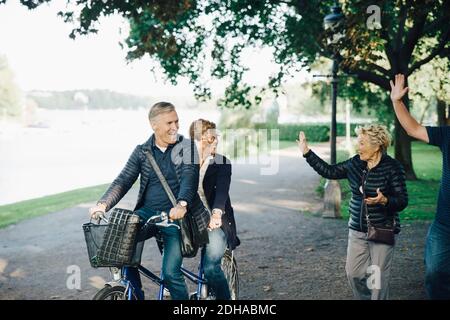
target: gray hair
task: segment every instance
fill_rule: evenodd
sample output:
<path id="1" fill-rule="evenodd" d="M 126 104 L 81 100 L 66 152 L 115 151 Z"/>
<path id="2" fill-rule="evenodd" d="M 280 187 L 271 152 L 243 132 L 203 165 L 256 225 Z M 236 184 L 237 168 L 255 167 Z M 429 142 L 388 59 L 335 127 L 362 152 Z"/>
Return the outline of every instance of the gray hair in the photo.
<path id="1" fill-rule="evenodd" d="M 355 129 L 356 135 L 367 135 L 371 144 L 377 146 L 379 146 L 382 152 L 385 153 L 390 145 L 392 139 L 390 134 L 386 126 L 378 124 L 368 124 L 370 125 L 360 126 Z"/>
<path id="2" fill-rule="evenodd" d="M 157 102 L 159 103 L 155 103 L 150 109 L 148 116 L 149 120 L 152 121 L 158 116 L 161 114 L 170 112 L 175 111 L 175 106 L 172 104 L 168 102 Z"/>

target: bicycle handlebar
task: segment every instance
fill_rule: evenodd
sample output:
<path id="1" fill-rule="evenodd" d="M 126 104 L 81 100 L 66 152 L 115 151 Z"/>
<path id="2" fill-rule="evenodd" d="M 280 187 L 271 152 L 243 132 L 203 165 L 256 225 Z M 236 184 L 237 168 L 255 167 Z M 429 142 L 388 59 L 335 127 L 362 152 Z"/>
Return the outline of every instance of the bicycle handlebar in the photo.
<path id="1" fill-rule="evenodd" d="M 153 216 L 148 219 L 142 227 L 142 229 L 146 228 L 149 225 L 153 225 L 163 227 L 168 227 L 173 226 L 179 229 L 180 229 L 180 226 L 174 223 L 168 221 L 173 221 L 171 220 L 170 220 L 168 215 L 166 212 L 162 211 L 161 213 Z M 100 219 L 109 224 L 109 220 L 104 216 L 104 212 L 100 211 L 96 211 L 98 212 L 93 212 L 95 213 L 99 212 L 101 213 L 98 217 L 98 223 L 100 223 Z"/>
<path id="2" fill-rule="evenodd" d="M 163 211 L 158 215 L 156 215 L 149 218 L 146 222 L 142 228 L 144 229 L 147 225 L 151 225 L 151 224 L 156 226 L 165 227 L 175 226 L 176 228 L 180 229 L 180 226 L 174 223 L 172 223 L 168 222 L 173 220 L 170 220 L 167 213 Z"/>
<path id="3" fill-rule="evenodd" d="M 107 223 L 109 222 L 109 220 L 105 218 L 104 213 L 103 211 L 95 211 L 91 216 L 91 222 L 92 220 L 92 215 L 95 215 L 96 213 L 100 213 L 100 214 L 96 220 L 97 220 L 99 224 L 101 220 L 102 220 Z"/>

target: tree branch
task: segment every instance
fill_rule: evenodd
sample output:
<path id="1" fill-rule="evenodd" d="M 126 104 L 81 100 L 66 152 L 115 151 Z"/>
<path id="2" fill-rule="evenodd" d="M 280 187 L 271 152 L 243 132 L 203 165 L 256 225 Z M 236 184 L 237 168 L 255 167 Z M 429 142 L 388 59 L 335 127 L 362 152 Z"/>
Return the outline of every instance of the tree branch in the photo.
<path id="1" fill-rule="evenodd" d="M 388 70 L 378 65 L 373 63 L 370 63 L 366 65 L 369 69 L 373 69 L 378 71 L 379 72 L 383 75 L 387 76 L 388 78 L 390 75 L 390 74 Z"/>
<path id="2" fill-rule="evenodd" d="M 415 21 L 413 27 L 409 31 L 407 35 L 405 43 L 402 50 L 401 55 L 404 61 L 409 61 L 411 57 L 413 51 L 419 39 L 423 32 L 423 30 L 426 20 L 427 14 L 428 16 L 428 11 L 421 11 L 418 15 Z"/>
<path id="3" fill-rule="evenodd" d="M 448 21 L 450 20 L 450 1 L 447 0 L 443 2 L 442 6 L 439 11 L 443 14 L 439 17 L 437 17 L 431 22 L 427 25 L 424 26 L 424 30 L 423 34 L 427 34 L 435 29 L 439 30 L 444 28 L 443 27 L 447 25 L 448 25 Z"/>
<path id="4" fill-rule="evenodd" d="M 389 77 L 386 78 L 371 72 L 358 68 L 353 69 L 347 66 L 342 66 L 342 69 L 345 73 L 350 74 L 356 74 L 357 78 L 361 80 L 370 82 L 382 88 L 382 89 L 389 90 L 390 88 L 389 81 Z"/>
<path id="5" fill-rule="evenodd" d="M 406 5 L 405 5 L 402 0 L 401 5 L 401 6 L 399 14 L 399 24 L 398 31 L 396 36 L 395 45 L 395 50 L 398 52 L 401 46 L 404 33 L 404 29 L 407 16 L 407 12 Z"/>
<path id="6" fill-rule="evenodd" d="M 385 45 L 384 43 L 385 52 L 391 67 L 391 69 L 395 69 L 394 50 L 387 30 L 391 29 L 391 25 L 390 23 L 384 27 L 380 30 L 380 35 L 382 39 L 386 41 Z"/>
<path id="7" fill-rule="evenodd" d="M 450 47 L 446 48 L 444 48 L 439 54 L 439 55 L 441 58 L 445 58 L 445 57 L 449 59 L 450 61 Z"/>
<path id="8" fill-rule="evenodd" d="M 424 29 L 423 34 L 426 34 L 433 30 L 433 29 L 438 27 L 442 24 L 443 25 L 447 25 L 450 18 L 448 14 L 446 16 L 444 13 L 444 15 L 425 26 L 424 25 Z"/>
<path id="9" fill-rule="evenodd" d="M 380 87 L 385 90 L 389 90 L 390 88 L 388 79 L 370 72 L 360 69 L 358 69 L 354 71 L 360 80 L 367 81 L 379 86 Z"/>
<path id="10" fill-rule="evenodd" d="M 408 76 L 415 70 L 419 68 L 423 65 L 427 63 L 442 52 L 444 51 L 445 47 L 445 46 L 448 42 L 450 38 L 450 26 L 444 33 L 437 47 L 435 47 L 431 53 L 425 58 L 424 59 L 413 64 L 411 68 L 409 69 L 407 74 Z"/>

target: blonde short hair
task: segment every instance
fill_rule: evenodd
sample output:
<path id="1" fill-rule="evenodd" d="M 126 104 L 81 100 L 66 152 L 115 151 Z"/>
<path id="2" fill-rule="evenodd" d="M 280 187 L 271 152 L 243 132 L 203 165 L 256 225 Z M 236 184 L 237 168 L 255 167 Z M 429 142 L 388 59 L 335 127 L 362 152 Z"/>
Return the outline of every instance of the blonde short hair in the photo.
<path id="1" fill-rule="evenodd" d="M 371 125 L 359 126 L 354 130 L 358 136 L 365 135 L 369 138 L 370 144 L 377 146 L 379 146 L 382 152 L 386 152 L 391 142 L 391 136 L 386 126 L 378 124 L 369 124 Z"/>
<path id="2" fill-rule="evenodd" d="M 212 129 L 216 129 L 216 125 L 214 122 L 203 119 L 200 119 L 193 121 L 190 126 L 189 132 L 190 134 L 190 138 L 199 141 L 201 138 L 207 131 Z"/>
<path id="3" fill-rule="evenodd" d="M 148 116 L 149 120 L 152 121 L 159 115 L 165 113 L 169 113 L 173 111 L 175 111 L 175 109 L 174 105 L 168 102 L 160 102 L 156 103 L 150 108 Z"/>

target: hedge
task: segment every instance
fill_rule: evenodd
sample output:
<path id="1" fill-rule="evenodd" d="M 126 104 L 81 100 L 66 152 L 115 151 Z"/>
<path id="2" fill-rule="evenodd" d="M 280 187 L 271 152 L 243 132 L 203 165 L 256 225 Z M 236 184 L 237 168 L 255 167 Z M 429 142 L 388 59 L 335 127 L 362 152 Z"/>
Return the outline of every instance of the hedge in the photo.
<path id="1" fill-rule="evenodd" d="M 299 131 L 304 131 L 308 141 L 313 142 L 322 142 L 329 141 L 330 137 L 330 128 L 329 124 L 285 124 L 271 125 L 264 123 L 255 123 L 255 129 L 279 129 L 279 139 L 282 141 L 293 141 L 297 140 Z M 345 123 L 337 123 L 337 136 L 345 136 L 346 129 Z M 354 136 L 356 135 L 354 130 L 358 124 L 351 124 L 351 135 Z"/>

